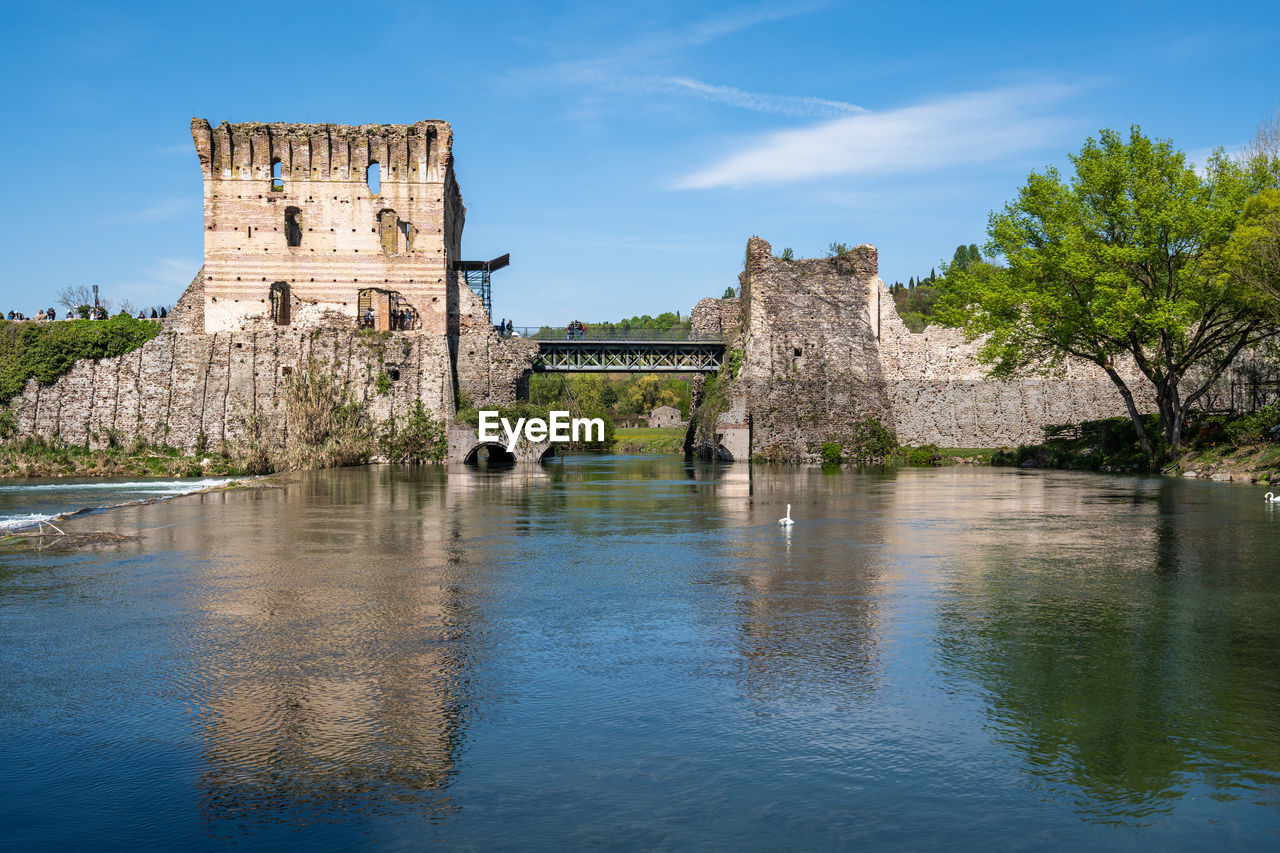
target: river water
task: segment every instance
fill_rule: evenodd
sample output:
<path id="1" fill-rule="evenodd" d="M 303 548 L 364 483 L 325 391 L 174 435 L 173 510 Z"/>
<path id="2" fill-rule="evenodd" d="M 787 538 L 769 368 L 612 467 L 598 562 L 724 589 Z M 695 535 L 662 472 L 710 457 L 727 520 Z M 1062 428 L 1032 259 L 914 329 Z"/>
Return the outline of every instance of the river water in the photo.
<path id="1" fill-rule="evenodd" d="M 68 552 L 0 552 L 0 847 L 28 848 L 349 849 L 533 849 L 1094 848 L 1273 848 L 1280 842 L 1280 519 L 1255 488 L 1154 478 L 976 468 L 827 473 L 809 469 L 687 467 L 679 458 L 574 457 L 549 467 L 494 472 L 387 466 L 312 473 L 283 489 L 197 494 L 71 520 L 71 528 L 140 535 L 139 541 Z M 775 524 L 790 502 L 796 525 L 789 533 Z"/>

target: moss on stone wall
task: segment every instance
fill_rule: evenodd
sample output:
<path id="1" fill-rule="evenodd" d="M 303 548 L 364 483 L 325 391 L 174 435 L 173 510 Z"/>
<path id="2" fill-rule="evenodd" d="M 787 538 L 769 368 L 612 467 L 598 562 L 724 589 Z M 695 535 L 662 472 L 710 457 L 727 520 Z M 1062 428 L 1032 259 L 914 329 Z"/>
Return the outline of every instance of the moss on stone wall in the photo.
<path id="1" fill-rule="evenodd" d="M 22 391 L 28 380 L 34 376 L 42 385 L 51 383 L 70 370 L 77 359 L 95 359 L 118 356 L 134 350 L 156 337 L 162 331 L 159 323 L 119 315 L 106 320 L 94 321 L 88 320 L 41 322 L 29 321 L 0 321 L 0 404 L 6 404 Z"/>

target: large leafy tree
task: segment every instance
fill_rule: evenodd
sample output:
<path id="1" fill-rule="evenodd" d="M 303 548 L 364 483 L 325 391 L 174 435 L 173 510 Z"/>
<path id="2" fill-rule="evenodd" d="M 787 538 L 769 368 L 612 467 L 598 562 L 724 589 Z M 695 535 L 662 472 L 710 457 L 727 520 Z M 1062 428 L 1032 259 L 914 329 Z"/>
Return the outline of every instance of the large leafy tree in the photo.
<path id="1" fill-rule="evenodd" d="M 1159 442 L 1143 428 L 1141 388 L 1130 387 L 1130 362 L 1147 384 L 1158 409 L 1165 451 L 1179 450 L 1185 417 L 1240 351 L 1277 331 L 1273 299 L 1234 275 L 1225 274 L 1221 251 L 1227 245 L 1250 197 L 1277 182 L 1275 159 L 1258 156 L 1243 164 L 1216 153 L 1199 173 L 1168 141 L 1150 140 L 1135 126 L 1127 137 L 1106 129 L 1070 157 L 1073 173 L 1066 178 L 1054 167 L 1031 175 L 1014 200 L 989 218 L 987 254 L 1003 256 L 1006 266 L 979 263 L 948 271 L 944 319 L 988 337 L 982 351 L 997 376 L 1056 366 L 1068 358 L 1092 362 L 1104 370 L 1122 395 L 1146 453 L 1154 462 L 1160 454 Z"/>

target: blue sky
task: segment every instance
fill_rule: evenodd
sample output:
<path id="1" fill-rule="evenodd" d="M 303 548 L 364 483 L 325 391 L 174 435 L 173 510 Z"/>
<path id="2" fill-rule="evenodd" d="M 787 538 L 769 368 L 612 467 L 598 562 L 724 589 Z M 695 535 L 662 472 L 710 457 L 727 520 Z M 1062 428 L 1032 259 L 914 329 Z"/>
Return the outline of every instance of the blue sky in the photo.
<path id="1" fill-rule="evenodd" d="M 746 4 L 659 2 L 641 4 L 425 3 L 334 4 L 318 1 L 293 4 L 8 4 L 0 60 L 7 81 L 0 149 L 4 164 L 0 309 L 33 313 L 66 284 L 99 284 L 106 295 L 143 304 L 172 303 L 201 265 L 201 177 L 188 130 L 189 119 L 355 123 L 446 119 L 454 126 L 456 168 L 468 211 L 463 254 L 480 259 L 511 251 L 513 266 L 494 275 L 494 313 L 530 325 L 681 310 L 736 283 L 746 239 L 755 233 L 802 256 L 820 256 L 830 241 L 876 244 L 886 281 L 926 273 L 960 243 L 982 242 L 988 213 L 1009 199 L 1031 170 L 1058 163 L 1101 127 L 1141 126 L 1201 158 L 1215 146 L 1238 147 L 1280 103 L 1280 19 L 1273 3 L 926 4 L 833 2 Z"/>

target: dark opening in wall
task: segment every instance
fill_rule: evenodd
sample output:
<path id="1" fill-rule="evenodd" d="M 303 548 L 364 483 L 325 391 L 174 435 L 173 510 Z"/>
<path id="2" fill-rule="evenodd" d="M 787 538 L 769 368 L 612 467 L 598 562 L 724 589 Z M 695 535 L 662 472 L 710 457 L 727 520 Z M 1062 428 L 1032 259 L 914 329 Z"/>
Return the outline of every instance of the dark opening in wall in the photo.
<path id="1" fill-rule="evenodd" d="M 798 347 L 793 348 L 793 353 L 794 357 L 802 357 L 802 349 Z"/>
<path id="2" fill-rule="evenodd" d="M 388 369 L 389 377 L 391 381 L 398 381 L 400 378 L 400 372 L 398 368 L 393 367 Z"/>
<path id="3" fill-rule="evenodd" d="M 279 159 L 272 160 L 272 170 L 271 191 L 276 192 L 280 192 L 284 190 L 284 185 L 282 173 L 282 165 Z"/>
<path id="4" fill-rule="evenodd" d="M 380 164 L 375 161 L 370 163 L 367 169 L 366 177 L 367 185 L 371 193 L 376 194 L 380 193 Z"/>
<path id="5" fill-rule="evenodd" d="M 285 233 L 288 247 L 297 247 L 301 245 L 302 233 L 300 222 L 300 215 L 301 211 L 298 207 L 290 206 L 285 209 Z"/>
<path id="6" fill-rule="evenodd" d="M 388 209 L 384 209 L 378 213 L 378 223 L 377 230 L 379 234 L 381 247 L 384 254 L 395 254 L 398 248 L 400 233 L 398 226 L 399 220 L 395 211 Z"/>
<path id="7" fill-rule="evenodd" d="M 291 323 L 290 309 L 291 297 L 290 286 L 284 282 L 275 282 L 270 289 L 270 297 L 271 307 L 270 312 L 271 320 L 277 325 L 285 326 Z"/>

